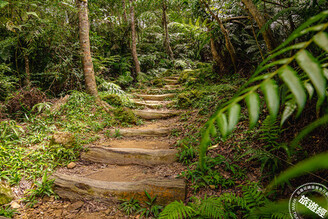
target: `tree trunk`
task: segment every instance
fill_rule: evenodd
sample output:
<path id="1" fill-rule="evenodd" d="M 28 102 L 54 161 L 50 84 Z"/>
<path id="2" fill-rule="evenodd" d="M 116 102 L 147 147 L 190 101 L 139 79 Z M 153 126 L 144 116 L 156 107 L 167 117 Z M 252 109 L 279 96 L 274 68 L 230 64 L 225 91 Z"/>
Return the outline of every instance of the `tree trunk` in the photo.
<path id="1" fill-rule="evenodd" d="M 237 72 L 236 62 L 236 53 L 234 47 L 231 42 L 229 36 L 229 34 L 227 30 L 224 26 L 223 23 L 218 16 L 214 14 L 207 3 L 203 0 L 201 0 L 201 1 L 206 8 L 212 16 L 218 23 L 223 34 L 225 39 L 225 44 L 228 51 L 230 55 L 231 61 L 232 61 L 235 72 Z"/>
<path id="2" fill-rule="evenodd" d="M 163 14 L 162 20 L 163 24 L 165 37 L 164 38 L 164 47 L 166 51 L 170 58 L 171 59 L 175 58 L 174 57 L 170 44 L 170 40 L 168 30 L 168 29 L 167 12 L 166 14 L 167 9 L 166 0 L 163 0 L 163 6 L 162 4 Z"/>
<path id="3" fill-rule="evenodd" d="M 125 23 L 127 23 L 127 19 L 126 8 L 126 1 L 124 0 L 122 0 L 123 14 L 123 18 Z"/>
<path id="4" fill-rule="evenodd" d="M 30 68 L 28 55 L 25 54 L 24 56 L 25 68 L 26 78 L 26 82 L 25 80 L 26 86 L 30 87 L 29 86 L 31 85 L 31 81 Z"/>
<path id="5" fill-rule="evenodd" d="M 82 56 L 82 61 L 87 93 L 97 98 L 97 100 L 100 100 L 97 89 L 93 65 L 90 48 L 89 29 L 90 29 L 89 25 L 88 14 L 88 1 L 86 0 L 76 0 L 77 8 L 78 8 L 79 24 L 79 33 L 80 45 Z"/>
<path id="6" fill-rule="evenodd" d="M 242 0 L 242 1 L 251 14 L 255 20 L 260 29 L 265 25 L 266 21 L 266 20 L 260 13 L 257 9 L 256 5 L 254 4 L 252 0 Z M 275 41 L 271 30 L 269 27 L 264 30 L 262 34 L 269 52 L 272 51 L 275 47 Z"/>
<path id="7" fill-rule="evenodd" d="M 224 63 L 221 57 L 217 51 L 215 45 L 215 41 L 213 37 L 214 36 L 211 36 L 210 41 L 211 48 L 211 52 L 213 57 L 213 59 L 218 66 L 220 67 L 220 71 L 223 72 L 224 72 L 225 68 Z"/>
<path id="8" fill-rule="evenodd" d="M 138 59 L 137 52 L 136 41 L 136 37 L 135 20 L 135 15 L 133 3 L 134 0 L 130 0 L 131 6 L 130 10 L 131 22 L 131 29 L 132 37 L 131 35 L 132 41 L 131 50 L 134 63 L 135 67 L 136 75 L 141 71 L 140 69 L 140 65 Z"/>

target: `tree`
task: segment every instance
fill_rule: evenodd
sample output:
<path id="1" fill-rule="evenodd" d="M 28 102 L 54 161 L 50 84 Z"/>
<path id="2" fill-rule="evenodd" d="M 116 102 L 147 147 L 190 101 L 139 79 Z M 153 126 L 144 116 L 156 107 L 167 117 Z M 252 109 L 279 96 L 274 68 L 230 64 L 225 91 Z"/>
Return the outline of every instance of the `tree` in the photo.
<path id="1" fill-rule="evenodd" d="M 257 9 L 256 5 L 254 4 L 252 0 L 242 0 L 242 1 L 250 13 L 253 17 L 260 29 L 265 25 L 266 21 L 266 20 Z M 275 47 L 275 41 L 271 30 L 268 26 L 262 33 L 264 40 L 269 51 L 272 51 Z"/>
<path id="2" fill-rule="evenodd" d="M 136 40 L 136 36 L 135 19 L 135 15 L 134 6 L 133 4 L 134 0 L 130 0 L 131 7 L 130 8 L 131 26 L 131 38 L 132 42 L 131 49 L 132 56 L 135 67 L 135 70 L 136 76 L 140 71 L 141 73 L 140 66 L 137 54 Z"/>
<path id="3" fill-rule="evenodd" d="M 85 80 L 86 90 L 90 95 L 94 96 L 99 100 L 100 100 L 95 79 L 94 69 L 91 55 L 90 46 L 89 32 L 90 26 L 89 28 L 88 9 L 88 0 L 76 0 L 77 8 L 78 8 L 79 24 L 79 34 L 80 44 L 82 59 L 83 69 Z"/>
<path id="4" fill-rule="evenodd" d="M 170 44 L 170 40 L 168 31 L 168 27 L 167 12 L 166 14 L 167 9 L 167 5 L 166 0 L 163 0 L 162 3 L 162 8 L 163 12 L 162 21 L 164 29 L 164 47 L 167 53 L 172 60 L 174 57 Z"/>
<path id="5" fill-rule="evenodd" d="M 229 33 L 227 29 L 225 27 L 221 19 L 213 12 L 208 4 L 205 0 L 200 0 L 200 1 L 202 4 L 216 21 L 217 21 L 222 32 L 224 36 L 225 40 L 225 44 L 228 51 L 230 55 L 231 60 L 234 67 L 235 73 L 237 70 L 237 66 L 236 68 L 237 63 L 236 58 L 236 52 L 234 47 L 229 37 Z"/>

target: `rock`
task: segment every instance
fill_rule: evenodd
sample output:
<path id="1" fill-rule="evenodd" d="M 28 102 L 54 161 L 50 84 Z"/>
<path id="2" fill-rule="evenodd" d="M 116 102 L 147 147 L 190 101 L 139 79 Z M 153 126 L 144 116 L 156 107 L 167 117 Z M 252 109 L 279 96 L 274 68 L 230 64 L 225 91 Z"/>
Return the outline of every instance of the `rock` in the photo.
<path id="1" fill-rule="evenodd" d="M 17 202 L 13 202 L 12 201 L 11 206 L 13 209 L 17 209 L 21 207 L 20 206 Z"/>
<path id="2" fill-rule="evenodd" d="M 56 219 L 57 218 L 61 218 L 61 216 L 63 212 L 63 210 L 59 209 L 55 210 L 54 209 L 53 213 Z"/>
<path id="3" fill-rule="evenodd" d="M 10 203 L 13 199 L 14 197 L 11 189 L 7 184 L 1 183 L 0 184 L 0 206 L 6 204 Z"/>
<path id="4" fill-rule="evenodd" d="M 50 143 L 50 145 L 59 144 L 60 144 L 66 148 L 70 148 L 74 146 L 75 146 L 76 142 L 75 136 L 71 133 L 67 132 L 58 132 L 54 134 Z"/>
<path id="5" fill-rule="evenodd" d="M 76 167 L 78 165 L 76 163 L 72 162 L 68 164 L 67 167 L 68 169 L 72 169 Z"/>
<path id="6" fill-rule="evenodd" d="M 68 209 L 71 211 L 76 210 L 80 208 L 84 205 L 84 202 L 80 201 L 78 201 L 74 203 L 69 206 Z"/>
<path id="7" fill-rule="evenodd" d="M 60 109 L 62 105 L 66 104 L 69 98 L 69 95 L 64 96 L 66 97 L 61 98 L 53 104 L 53 105 L 50 109 L 51 112 L 59 111 L 59 109 Z"/>

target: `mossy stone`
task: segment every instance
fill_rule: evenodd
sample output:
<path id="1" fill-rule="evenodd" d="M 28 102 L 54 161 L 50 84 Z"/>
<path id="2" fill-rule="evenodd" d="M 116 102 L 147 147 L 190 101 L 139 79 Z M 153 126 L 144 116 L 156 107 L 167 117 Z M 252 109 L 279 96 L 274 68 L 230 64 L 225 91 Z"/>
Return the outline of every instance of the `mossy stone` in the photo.
<path id="1" fill-rule="evenodd" d="M 125 123 L 132 124 L 136 124 L 137 122 L 137 118 L 131 109 L 125 108 L 119 107 L 121 108 L 118 108 L 114 109 L 114 114 L 115 118 L 119 120 L 120 122 Z"/>
<path id="2" fill-rule="evenodd" d="M 120 97 L 116 94 L 110 94 L 103 96 L 102 99 L 103 100 L 109 104 L 113 106 L 122 106 L 123 103 Z"/>
<path id="3" fill-rule="evenodd" d="M 50 142 L 50 146 L 58 144 L 61 145 L 66 148 L 73 148 L 77 144 L 75 136 L 72 133 L 68 132 L 57 132 L 56 134 L 55 132 Z"/>
<path id="4" fill-rule="evenodd" d="M 7 185 L 3 183 L 0 183 L 0 206 L 6 204 L 10 203 L 13 199 L 14 198 L 11 188 Z"/>

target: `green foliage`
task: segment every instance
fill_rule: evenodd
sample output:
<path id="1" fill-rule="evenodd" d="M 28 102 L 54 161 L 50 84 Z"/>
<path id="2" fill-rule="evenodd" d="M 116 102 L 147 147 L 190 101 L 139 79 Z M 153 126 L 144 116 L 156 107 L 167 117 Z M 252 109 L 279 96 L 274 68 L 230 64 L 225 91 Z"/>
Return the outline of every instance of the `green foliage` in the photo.
<path id="1" fill-rule="evenodd" d="M 55 195 L 56 198 L 56 196 L 55 192 L 53 190 L 53 184 L 55 180 L 56 179 L 53 179 L 49 180 L 49 177 L 46 170 L 41 180 L 34 183 L 35 187 L 33 189 L 29 190 L 28 195 L 26 199 L 30 206 L 32 206 L 37 202 L 36 198 L 38 197 L 42 197 L 46 196 L 51 197 L 49 196 Z"/>
<path id="2" fill-rule="evenodd" d="M 268 202 L 263 193 L 259 189 L 256 184 L 251 183 L 242 186 L 242 196 L 238 196 L 232 193 L 223 193 L 220 197 L 215 196 L 205 197 L 201 198 L 191 197 L 192 201 L 185 205 L 181 202 L 176 201 L 171 203 L 164 208 L 159 217 L 159 218 L 163 219 L 186 218 L 239 218 L 241 212 L 247 219 L 261 208 L 267 205 Z M 280 218 L 278 217 L 273 217 L 279 214 L 273 213 L 271 218 Z"/>
<path id="3" fill-rule="evenodd" d="M 159 218 L 160 219 L 173 219 L 188 218 L 192 218 L 194 212 L 193 208 L 189 206 L 185 206 L 183 202 L 181 201 L 176 201 L 172 202 L 164 208 L 164 210 L 160 213 Z"/>
<path id="4" fill-rule="evenodd" d="M 8 75 L 13 73 L 13 70 L 9 67 L 11 66 L 4 64 L 6 63 L 1 63 L 0 66 L 0 101 L 2 101 L 14 90 L 17 80 L 15 77 Z"/>
<path id="5" fill-rule="evenodd" d="M 196 156 L 197 152 L 197 151 L 193 146 L 189 145 L 189 146 L 182 144 L 182 146 L 180 146 L 178 156 L 177 154 L 178 158 L 179 162 L 180 162 L 186 165 L 189 165 Z"/>
<path id="6" fill-rule="evenodd" d="M 0 207 L 0 216 L 6 217 L 7 218 L 11 218 L 17 213 L 16 209 L 13 209 L 9 206 L 2 206 L 4 207 Z M 0 3 L 1 5 L 1 1 Z"/>
<path id="7" fill-rule="evenodd" d="M 324 63 L 325 59 L 316 58 L 314 53 L 309 52 L 310 46 L 318 46 L 324 50 L 320 52 L 322 55 L 326 52 L 325 44 L 328 40 L 327 34 L 324 32 L 328 26 L 328 23 L 323 22 L 328 15 L 328 11 L 325 11 L 308 20 L 302 25 L 281 45 L 267 58 L 260 64 L 251 78 L 231 100 L 221 106 L 206 124 L 206 128 L 203 134 L 200 149 L 200 160 L 199 167 L 204 169 L 204 158 L 206 155 L 206 149 L 210 142 L 210 138 L 217 126 L 224 138 L 231 133 L 239 120 L 240 114 L 240 102 L 246 100 L 247 105 L 250 107 L 251 98 L 254 103 L 260 103 L 254 99 L 258 99 L 257 94 L 258 90 L 262 89 L 268 110 L 272 118 L 276 118 L 280 106 L 287 101 L 280 103 L 279 88 L 275 79 L 278 75 L 283 82 L 284 92 L 284 96 L 288 97 L 288 100 L 293 100 L 298 106 L 298 111 L 297 116 L 301 113 L 305 105 L 307 99 L 306 90 L 303 85 L 308 82 L 308 86 L 314 86 L 318 96 L 317 108 L 321 105 L 325 97 L 326 87 L 326 78 L 324 74 Z M 315 35 L 308 40 L 291 46 L 287 45 L 294 40 L 312 32 Z M 254 118 L 259 119 L 259 111 L 257 107 L 250 116 L 250 126 L 254 126 L 256 122 Z M 292 68 L 292 63 L 298 62 L 298 68 Z M 296 50 L 295 55 L 291 56 L 288 53 L 292 50 Z M 289 58 L 275 59 L 283 55 Z M 289 111 L 291 106 L 286 106 Z M 266 73 L 267 69 L 270 73 Z M 284 121 L 288 118 L 284 117 Z M 248 109 L 253 111 L 253 108 Z"/>
<path id="8" fill-rule="evenodd" d="M 129 199 L 131 200 L 121 200 L 120 206 L 122 211 L 124 211 L 126 215 L 130 215 L 137 212 L 141 207 L 138 200 L 137 200 L 133 198 Z"/>
<path id="9" fill-rule="evenodd" d="M 126 125 L 129 124 L 137 124 L 138 120 L 131 109 L 125 108 L 119 107 L 121 108 L 118 108 L 114 109 L 114 114 L 116 119 L 120 121 L 121 123 Z"/>
<path id="10" fill-rule="evenodd" d="M 141 217 L 144 216 L 147 218 L 152 216 L 154 217 L 158 217 L 163 208 L 162 206 L 156 204 L 157 194 L 155 197 L 151 197 L 149 193 L 146 190 L 145 193 L 148 200 L 146 202 L 145 200 L 146 207 L 143 207 L 137 212 L 141 213 Z"/>
<path id="11" fill-rule="evenodd" d="M 206 167 L 203 171 L 196 168 L 191 170 L 188 166 L 188 170 L 181 173 L 181 176 L 185 177 L 190 180 L 191 180 L 192 184 L 192 188 L 196 191 L 200 188 L 204 187 L 209 186 L 216 188 L 220 187 L 223 188 L 229 188 L 235 185 L 235 180 L 239 180 L 244 178 L 245 176 L 244 172 L 238 165 L 233 163 L 228 159 L 221 155 L 214 157 L 216 158 L 207 157 Z M 223 170 L 227 172 L 232 176 L 223 176 L 220 172 Z"/>
<path id="12" fill-rule="evenodd" d="M 285 145 L 280 143 L 279 141 L 282 131 L 283 131 L 279 125 L 277 120 L 272 118 L 271 116 L 267 116 L 265 120 L 263 120 L 261 127 L 257 130 L 258 136 L 254 137 L 263 142 L 263 146 L 259 148 L 252 148 L 245 154 L 252 154 L 248 161 L 253 160 L 258 160 L 261 164 L 261 169 L 262 173 L 268 172 L 267 173 L 268 176 L 273 175 L 281 170 L 282 165 L 281 161 L 277 155 L 279 153 L 280 157 L 283 152 L 284 152 L 287 159 L 291 156 L 291 152 Z"/>
<path id="13" fill-rule="evenodd" d="M 119 107 L 123 105 L 123 103 L 121 99 L 118 95 L 114 94 L 108 94 L 101 96 L 101 99 L 108 103 L 109 104 L 113 106 Z"/>

